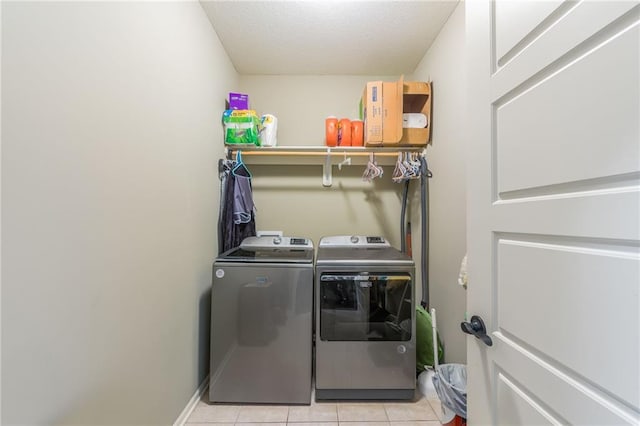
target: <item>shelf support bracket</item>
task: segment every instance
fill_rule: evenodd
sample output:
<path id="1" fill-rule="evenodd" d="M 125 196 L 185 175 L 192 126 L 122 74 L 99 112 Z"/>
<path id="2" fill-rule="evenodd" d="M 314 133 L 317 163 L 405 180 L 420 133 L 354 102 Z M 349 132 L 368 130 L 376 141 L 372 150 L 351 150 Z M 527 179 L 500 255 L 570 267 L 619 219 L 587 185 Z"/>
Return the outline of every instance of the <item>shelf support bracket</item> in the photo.
<path id="1" fill-rule="evenodd" d="M 331 153 L 331 149 L 327 147 L 327 153 L 326 157 L 325 162 L 323 165 L 323 181 L 322 183 L 324 187 L 331 187 L 332 185 L 332 172 Z"/>

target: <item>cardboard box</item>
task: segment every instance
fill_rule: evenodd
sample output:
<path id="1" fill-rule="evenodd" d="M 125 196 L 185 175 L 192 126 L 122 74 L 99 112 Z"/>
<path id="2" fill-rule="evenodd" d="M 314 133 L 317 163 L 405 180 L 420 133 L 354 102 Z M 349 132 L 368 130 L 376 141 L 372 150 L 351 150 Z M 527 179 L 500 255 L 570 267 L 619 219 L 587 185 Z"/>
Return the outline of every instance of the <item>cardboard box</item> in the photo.
<path id="1" fill-rule="evenodd" d="M 361 118 L 365 123 L 365 146 L 382 146 L 390 144 L 392 145 L 400 142 L 402 135 L 403 91 L 403 76 L 398 81 L 392 82 L 381 82 L 379 81 L 367 83 L 361 102 Z M 368 106 L 374 105 L 373 109 Z M 376 98 L 375 102 L 372 100 Z"/>
<path id="2" fill-rule="evenodd" d="M 423 113 L 427 118 L 427 126 L 424 128 L 403 128 L 400 144 L 409 145 L 426 145 L 430 139 L 430 131 L 432 126 L 431 119 L 431 105 L 432 99 L 431 86 L 431 82 L 405 82 L 403 88 L 403 113 Z"/>
<path id="3" fill-rule="evenodd" d="M 383 144 L 393 144 L 397 143 L 401 140 L 403 132 L 402 124 L 403 122 L 403 79 L 402 76 L 398 82 L 383 82 L 383 123 L 382 128 L 383 132 L 382 139 Z"/>
<path id="4" fill-rule="evenodd" d="M 425 145 L 429 142 L 431 125 L 431 84 L 427 82 L 405 82 L 401 76 L 397 82 L 386 82 L 376 81 L 367 83 L 360 103 L 360 117 L 365 123 L 365 146 L 374 147 L 405 145 Z M 403 113 L 417 113 L 424 114 L 427 119 L 427 126 L 423 128 L 403 128 Z"/>
<path id="5" fill-rule="evenodd" d="M 364 141 L 365 145 L 381 145 L 383 140 L 383 115 L 382 113 L 383 81 L 373 81 L 367 82 L 360 102 L 360 117 L 364 122 Z"/>

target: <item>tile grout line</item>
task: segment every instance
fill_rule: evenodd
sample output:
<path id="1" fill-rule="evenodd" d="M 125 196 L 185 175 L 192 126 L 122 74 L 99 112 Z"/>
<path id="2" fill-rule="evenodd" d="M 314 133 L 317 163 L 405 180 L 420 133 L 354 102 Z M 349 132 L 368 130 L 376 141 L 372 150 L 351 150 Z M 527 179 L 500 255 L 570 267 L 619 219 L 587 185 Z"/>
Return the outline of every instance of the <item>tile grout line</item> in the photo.
<path id="1" fill-rule="evenodd" d="M 240 405 L 238 410 L 235 416 L 234 423 L 233 421 L 234 426 L 235 426 L 238 421 L 240 414 L 240 413 L 242 410 L 242 406 Z"/>

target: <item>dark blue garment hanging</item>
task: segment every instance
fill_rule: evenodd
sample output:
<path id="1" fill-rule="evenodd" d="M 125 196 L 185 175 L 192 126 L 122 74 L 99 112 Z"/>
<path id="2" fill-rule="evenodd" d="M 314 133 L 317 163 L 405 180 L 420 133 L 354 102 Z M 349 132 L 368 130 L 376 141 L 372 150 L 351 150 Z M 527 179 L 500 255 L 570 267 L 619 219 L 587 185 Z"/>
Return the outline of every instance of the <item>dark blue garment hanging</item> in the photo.
<path id="1" fill-rule="evenodd" d="M 229 182 L 228 179 L 231 172 L 235 164 L 231 159 L 219 159 L 218 164 L 218 170 L 220 182 L 219 207 L 217 228 L 218 244 L 218 253 L 220 254 L 224 251 L 225 231 L 225 221 L 226 207 L 225 201 L 227 194 Z"/>
<path id="2" fill-rule="evenodd" d="M 255 216 L 252 199 L 251 174 L 242 160 L 238 151 L 236 161 L 229 161 L 223 166 L 224 170 L 221 173 L 221 205 L 218 234 L 219 236 L 219 253 L 238 247 L 245 238 L 256 235 Z M 241 211 L 248 216 L 238 215 L 234 213 L 234 205 L 238 206 L 239 204 L 245 206 Z M 243 217 L 242 221 L 234 221 L 234 217 Z M 247 210 L 246 206 L 250 206 Z"/>
<path id="3" fill-rule="evenodd" d="M 252 195 L 251 178 L 251 173 L 243 162 L 240 151 L 237 151 L 236 164 L 231 173 L 234 177 L 234 189 L 233 212 L 233 218 L 234 224 L 244 224 L 251 221 L 255 208 Z"/>

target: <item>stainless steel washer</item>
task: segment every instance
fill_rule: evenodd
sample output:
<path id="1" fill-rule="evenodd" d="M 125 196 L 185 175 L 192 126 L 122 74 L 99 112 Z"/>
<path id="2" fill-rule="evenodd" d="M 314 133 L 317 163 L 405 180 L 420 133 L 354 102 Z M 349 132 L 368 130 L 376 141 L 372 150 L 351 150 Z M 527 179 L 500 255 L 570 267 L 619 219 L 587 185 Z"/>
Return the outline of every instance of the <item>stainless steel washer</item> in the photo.
<path id="1" fill-rule="evenodd" d="M 313 266 L 313 245 L 310 239 L 285 237 L 252 237 L 244 240 L 240 247 L 224 253 L 217 258 L 213 265 L 213 277 L 211 314 L 211 353 L 209 398 L 211 402 L 309 404 L 311 397 L 312 354 Z"/>
<path id="2" fill-rule="evenodd" d="M 350 236 L 323 237 L 319 242 L 316 260 L 315 291 L 316 332 L 315 337 L 315 372 L 316 399 L 412 399 L 415 392 L 415 319 L 414 262 L 410 257 L 394 248 L 382 237 Z"/>

